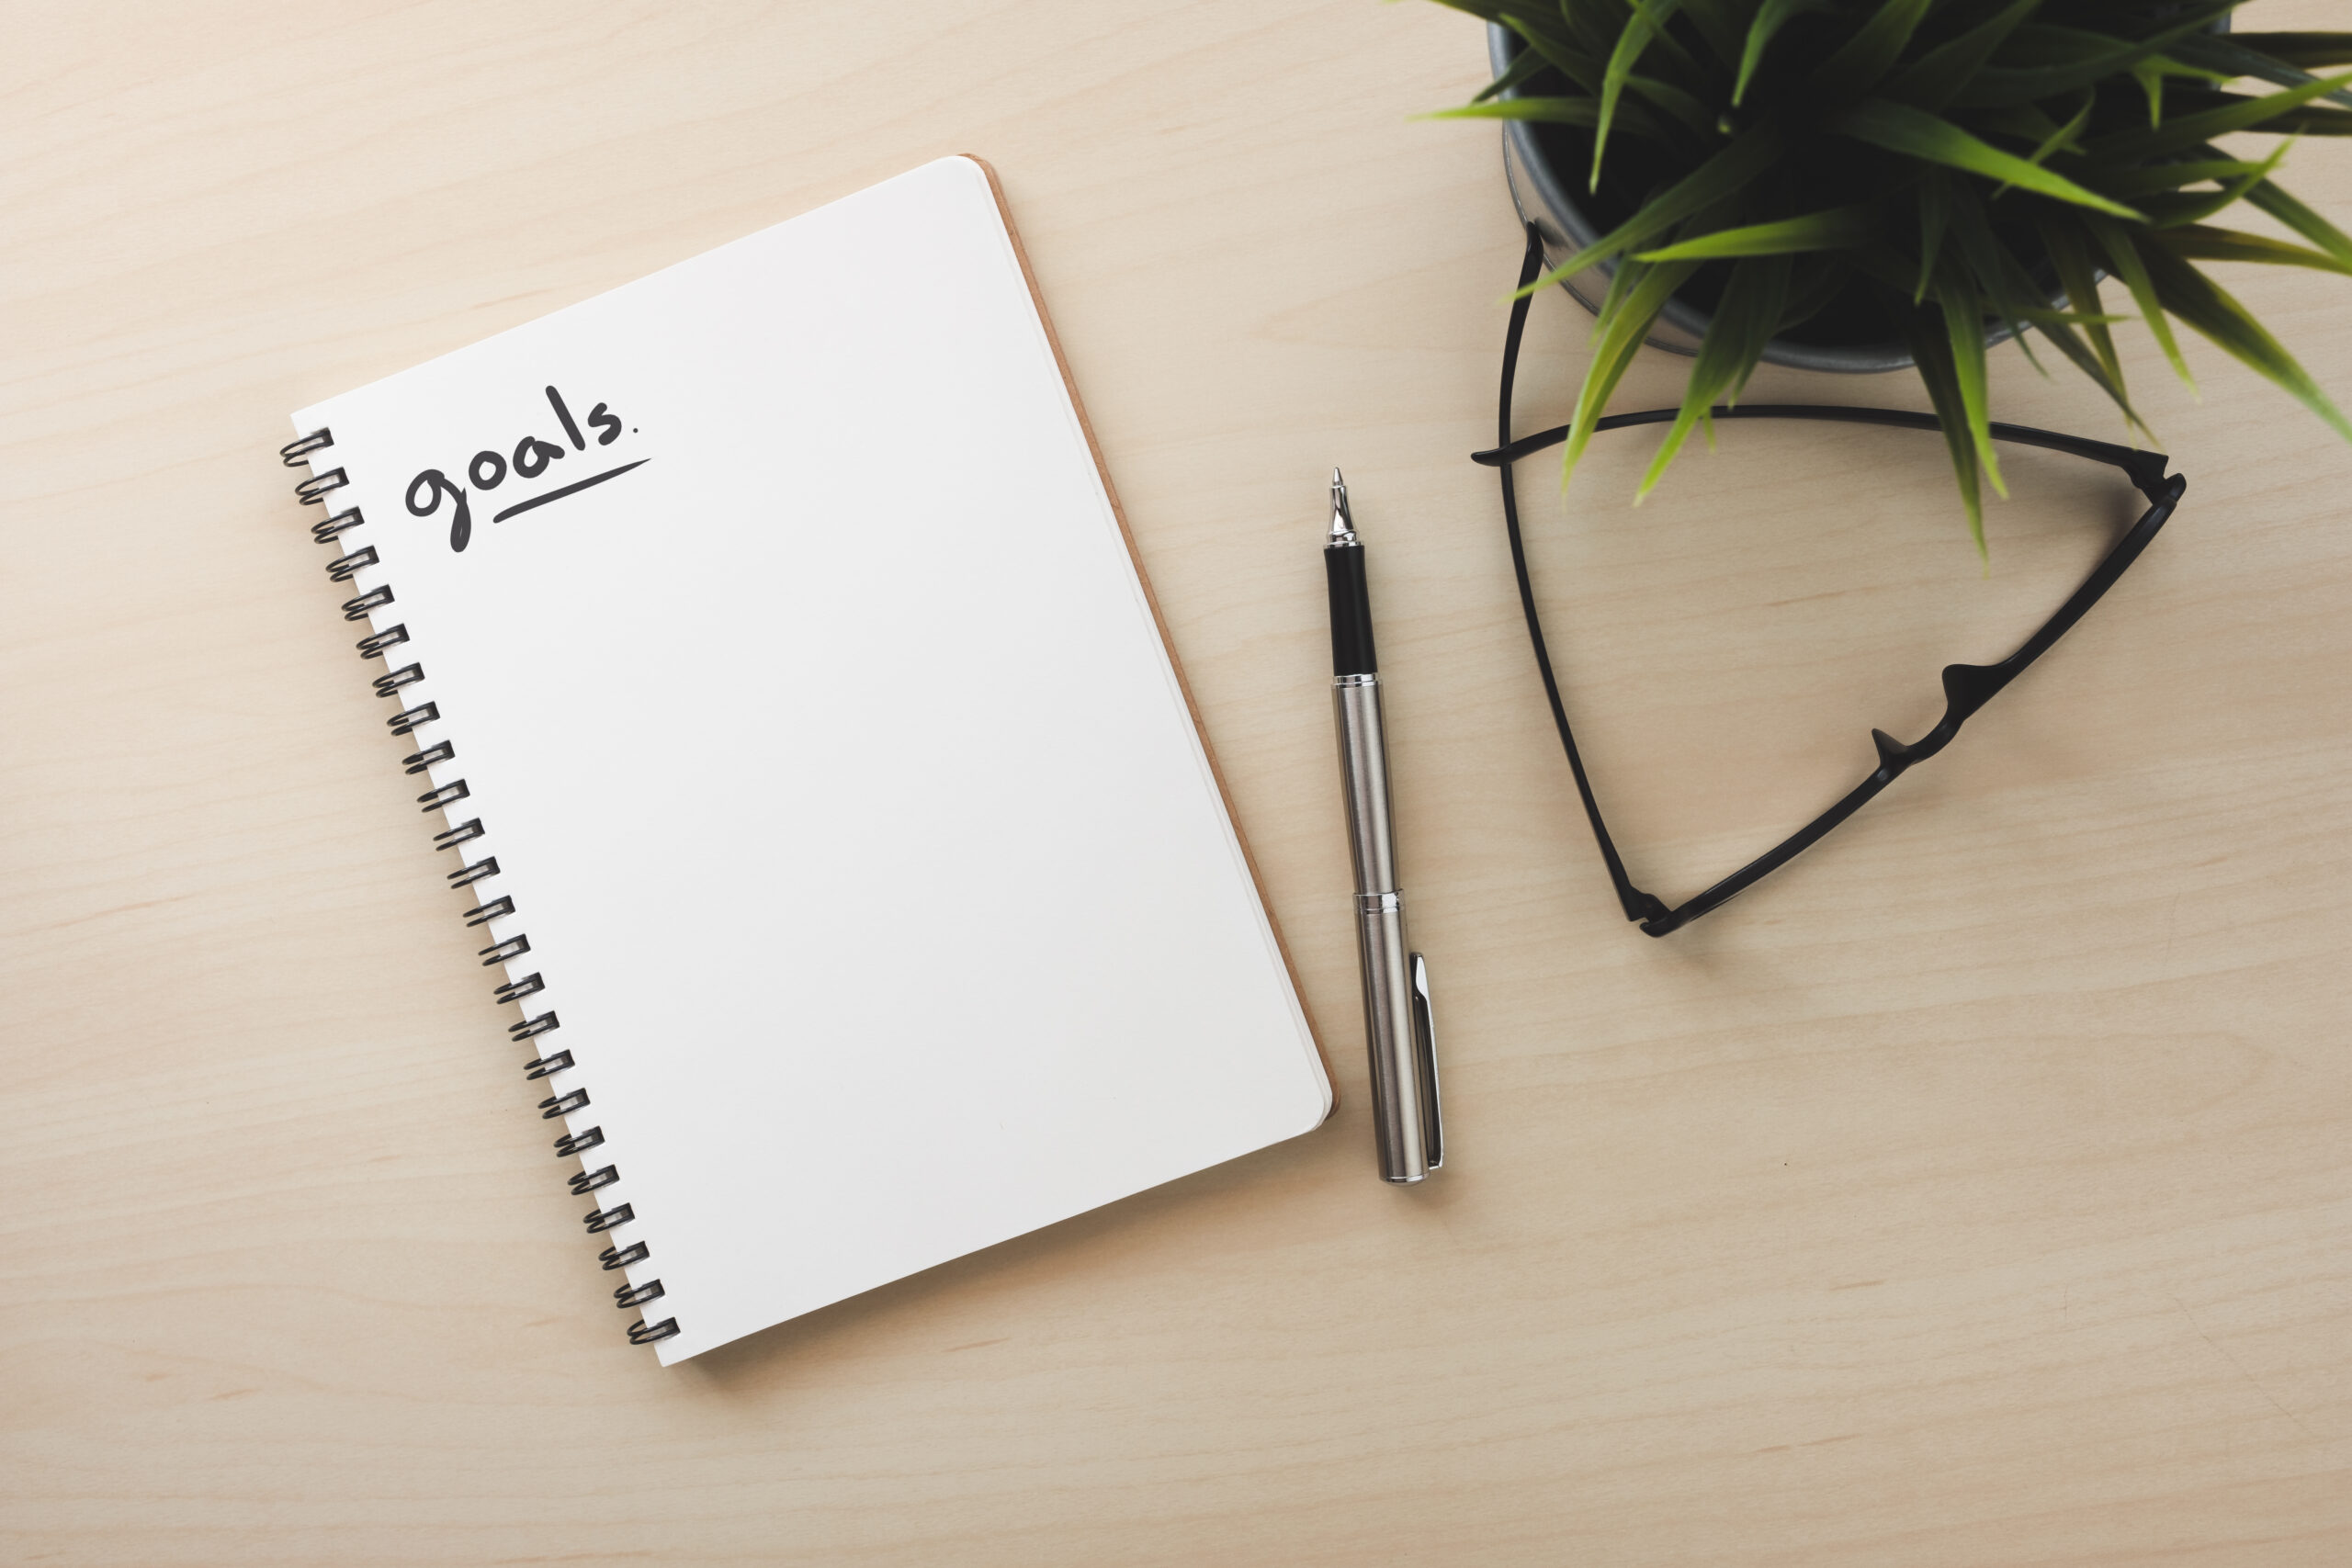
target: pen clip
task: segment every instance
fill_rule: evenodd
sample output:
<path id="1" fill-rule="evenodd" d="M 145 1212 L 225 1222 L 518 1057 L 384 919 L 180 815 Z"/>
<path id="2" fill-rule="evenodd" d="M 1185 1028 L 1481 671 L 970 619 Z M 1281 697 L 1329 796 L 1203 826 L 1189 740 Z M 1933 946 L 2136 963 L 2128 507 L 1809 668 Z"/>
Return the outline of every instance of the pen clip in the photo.
<path id="1" fill-rule="evenodd" d="M 1422 1116 L 1423 1143 L 1429 1168 L 1438 1169 L 1443 1163 L 1442 1114 L 1433 1015 L 1425 961 L 1419 953 L 1410 954 L 1411 1021 Z"/>

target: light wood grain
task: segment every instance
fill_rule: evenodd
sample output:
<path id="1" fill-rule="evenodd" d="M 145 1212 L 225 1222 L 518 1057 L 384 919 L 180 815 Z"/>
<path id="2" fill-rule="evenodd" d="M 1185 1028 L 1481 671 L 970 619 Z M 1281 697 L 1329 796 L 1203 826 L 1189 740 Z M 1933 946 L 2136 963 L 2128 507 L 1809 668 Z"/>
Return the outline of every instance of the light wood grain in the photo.
<path id="1" fill-rule="evenodd" d="M 2076 636 L 1849 829 L 1734 907 L 1661 943 L 1619 919 L 1555 752 L 1516 616 L 1483 446 L 1515 239 L 1491 129 L 1407 122 L 1480 79 L 1476 28 L 1435 7 L 1350 0 L 828 5 L 236 4 L 11 6 L 0 107 L 0 1557 L 36 1563 L 1523 1563 L 1767 1568 L 2341 1564 L 2352 1546 L 2352 1066 L 2345 1028 L 2352 806 L 2352 454 L 2288 400 L 2206 350 L 2200 407 L 2137 352 L 2143 399 L 2192 488 L 2177 521 Z M 952 151 L 991 160 L 1015 215 L 1343 1083 L 1342 1114 L 1319 1134 L 833 1308 L 667 1372 L 627 1346 L 424 836 L 275 453 L 286 412 Z M 1867 728 L 1931 720 L 1938 664 L 1999 649 L 2106 536 L 2118 507 L 2029 462 L 1981 575 L 1926 444 L 1739 430 L 1633 511 L 1634 457 L 1602 459 L 1565 502 L 1532 469 L 1538 558 L 1570 682 L 1635 866 L 1668 894 L 1724 872 L 1868 768 Z M 1373 1179 L 1313 547 L 1331 464 L 1347 468 L 1374 561 L 1409 886 L 1442 1006 L 1453 1161 L 1441 1181 L 1403 1192 Z M 2339 393 L 2352 394 L 2352 311 L 2339 279 L 2262 273 L 2231 278 Z M 2106 434 L 2096 393 L 2000 355 L 1996 397 L 2008 418 Z M 1563 418 L 1584 341 L 1558 299 L 1540 308 L 1524 418 Z M 659 767 L 621 733 L 606 786 L 616 854 L 658 831 Z M 2352 149 L 2307 143 L 2292 183 L 2326 210 L 2352 214 Z M 1769 375 L 1757 395 L 1921 403 L 1914 385 Z M 2324 0 L 2263 0 L 2263 25 L 2335 23 Z M 1641 364 L 1624 406 L 1671 400 L 1678 364 Z M 676 976 L 681 1030 L 707 976 Z"/>

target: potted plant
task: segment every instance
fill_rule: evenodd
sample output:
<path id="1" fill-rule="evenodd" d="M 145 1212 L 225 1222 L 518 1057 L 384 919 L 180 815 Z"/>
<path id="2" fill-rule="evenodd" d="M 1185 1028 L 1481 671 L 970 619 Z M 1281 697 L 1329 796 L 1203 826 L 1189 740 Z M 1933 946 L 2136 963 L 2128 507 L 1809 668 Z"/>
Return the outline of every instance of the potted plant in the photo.
<path id="1" fill-rule="evenodd" d="M 1503 119 L 1515 193 L 1555 264 L 1531 288 L 1565 281 L 1596 313 L 1594 344 L 1563 461 L 1571 474 L 1597 418 L 1645 339 L 1696 355 L 1682 406 L 1641 487 L 1646 495 L 1711 406 L 1735 399 L 1761 361 L 1826 369 L 1917 369 L 1944 432 L 1971 528 L 1982 551 L 1981 485 L 2003 486 L 1989 434 L 1986 347 L 2030 326 L 2113 400 L 2132 429 L 2146 431 L 2128 395 L 2099 287 L 2111 278 L 2184 379 L 2189 376 L 2172 322 L 2183 321 L 2290 392 L 2350 440 L 2352 426 L 2285 348 L 2197 264 L 2245 260 L 2352 274 L 2352 239 L 2273 181 L 2289 142 L 2260 154 L 2218 144 L 2232 133 L 2352 134 L 2352 73 L 2322 78 L 2312 72 L 2352 62 L 2352 33 L 2229 33 L 2235 0 L 1441 0 L 1489 22 L 1497 77 L 1471 104 L 1443 116 Z M 2248 233 L 2210 221 L 2239 201 L 2269 214 L 2301 243 Z"/>

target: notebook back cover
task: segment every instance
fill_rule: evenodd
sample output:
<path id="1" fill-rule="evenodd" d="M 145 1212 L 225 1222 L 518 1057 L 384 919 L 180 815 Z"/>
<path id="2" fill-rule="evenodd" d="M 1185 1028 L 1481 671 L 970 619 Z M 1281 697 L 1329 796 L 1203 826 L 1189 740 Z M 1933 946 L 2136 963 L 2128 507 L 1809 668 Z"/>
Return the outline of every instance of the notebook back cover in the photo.
<path id="1" fill-rule="evenodd" d="M 588 1096 L 562 1125 L 602 1137 L 581 1163 L 619 1173 L 594 1201 L 635 1214 L 605 1239 L 648 1249 L 626 1278 L 663 1286 L 646 1320 L 676 1319 L 665 1362 L 1310 1129 L 1329 1112 L 1329 1082 L 986 169 L 953 157 L 297 415 L 296 430 L 333 429 L 312 471 L 341 468 L 367 522 L 347 539 L 378 554 L 353 586 L 394 591 L 372 624 L 407 636 L 366 672 L 422 669 L 384 709 L 432 701 L 440 716 L 413 739 L 455 747 L 430 781 L 468 787 L 447 817 L 484 829 L 448 858 L 501 864 L 468 902 L 515 899 L 484 940 L 528 936 L 507 975 L 544 976 L 523 1010 L 560 1019 L 532 1048 L 572 1054 L 546 1090 Z"/>

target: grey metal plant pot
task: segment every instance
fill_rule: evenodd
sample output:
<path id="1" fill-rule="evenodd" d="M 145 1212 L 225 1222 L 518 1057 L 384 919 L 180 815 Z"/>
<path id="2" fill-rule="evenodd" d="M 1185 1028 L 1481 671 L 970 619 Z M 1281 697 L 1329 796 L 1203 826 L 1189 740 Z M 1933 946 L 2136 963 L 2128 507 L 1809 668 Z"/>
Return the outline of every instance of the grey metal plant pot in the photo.
<path id="1" fill-rule="evenodd" d="M 1534 123 L 1507 120 L 1502 124 L 1505 168 L 1513 201 L 1523 222 L 1532 222 L 1542 236 L 1548 265 L 1555 265 L 1599 238 L 1602 231 L 1577 203 L 1541 144 Z M 1762 352 L 1765 362 L 1803 369 L 1845 373 L 1881 373 L 1908 368 L 1915 363 L 1906 344 L 1898 341 L 1854 345 L 1820 345 L 1775 337 Z M 1708 313 L 1679 297 L 1668 301 L 1647 341 L 1655 346 L 1687 355 L 1695 354 L 1711 319 Z M 1616 263 L 1600 263 L 1564 281 L 1563 287 L 1588 310 L 1597 313 Z M 1520 41 L 1507 27 L 1488 24 L 1490 67 L 1498 76 L 1510 65 Z M 1988 333 L 1988 344 L 2009 336 L 2004 329 Z"/>

